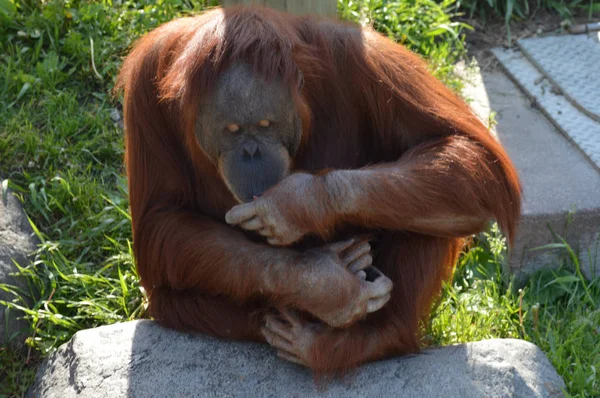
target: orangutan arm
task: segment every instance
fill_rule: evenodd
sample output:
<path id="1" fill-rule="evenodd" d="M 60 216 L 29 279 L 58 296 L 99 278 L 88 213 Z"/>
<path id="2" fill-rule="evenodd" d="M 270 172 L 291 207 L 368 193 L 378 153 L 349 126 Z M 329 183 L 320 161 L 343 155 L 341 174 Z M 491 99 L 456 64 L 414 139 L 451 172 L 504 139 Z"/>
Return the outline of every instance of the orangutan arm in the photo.
<path id="1" fill-rule="evenodd" d="M 481 229 L 487 220 L 495 217 L 503 228 L 512 236 L 519 206 L 514 203 L 520 198 L 512 183 L 514 176 L 506 177 L 506 171 L 487 150 L 470 138 L 455 135 L 422 143 L 404 154 L 397 162 L 380 164 L 356 170 L 334 170 L 322 175 L 294 174 L 285 179 L 254 202 L 237 206 L 228 213 L 226 221 L 250 229 L 258 229 L 273 244 L 290 244 L 307 234 L 317 234 L 327 239 L 341 225 L 350 224 L 373 228 L 410 231 L 436 236 L 453 237 L 469 235 Z"/>
<path id="2" fill-rule="evenodd" d="M 252 242 L 240 231 L 198 214 L 179 210 L 149 212 L 135 228 L 136 256 L 140 275 L 145 286 L 150 290 L 163 287 L 178 291 L 215 296 L 221 295 L 239 303 L 243 303 L 255 298 L 265 299 L 275 306 L 289 306 L 310 312 L 331 326 L 344 326 L 378 309 L 387 302 L 392 287 L 390 280 L 384 277 L 372 282 L 357 279 L 354 274 L 370 265 L 370 247 L 368 243 L 357 240 L 336 243 L 303 252 Z"/>
<path id="3" fill-rule="evenodd" d="M 357 170 L 339 170 L 328 173 L 324 177 L 334 224 L 347 223 L 393 230 L 406 230 L 435 236 L 456 237 L 472 234 L 482 229 L 486 221 L 495 217 L 506 228 L 513 218 L 513 200 L 518 200 L 518 196 L 512 191 L 503 170 L 484 148 L 468 138 L 459 136 L 450 136 L 439 140 L 424 143 L 405 154 L 398 162 L 377 165 Z"/>

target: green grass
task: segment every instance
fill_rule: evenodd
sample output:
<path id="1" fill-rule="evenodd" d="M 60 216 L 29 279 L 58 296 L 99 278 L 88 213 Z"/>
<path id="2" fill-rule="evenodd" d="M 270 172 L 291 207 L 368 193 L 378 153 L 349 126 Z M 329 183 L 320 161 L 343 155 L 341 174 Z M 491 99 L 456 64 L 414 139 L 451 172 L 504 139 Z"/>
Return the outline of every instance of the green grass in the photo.
<path id="1" fill-rule="evenodd" d="M 529 0 L 466 0 L 461 3 L 461 9 L 466 11 L 470 18 L 477 16 L 484 19 L 498 17 L 503 17 L 507 23 L 512 20 L 524 20 L 533 16 L 541 9 L 556 13 L 563 19 L 570 20 L 575 16 L 587 16 L 590 20 L 594 14 L 600 13 L 600 2 L 593 0 L 537 0 L 533 1 Z"/>
<path id="2" fill-rule="evenodd" d="M 458 90 L 461 86 L 461 81 L 453 74 L 453 65 L 465 55 L 464 38 L 463 30 L 472 28 L 468 25 L 454 20 L 457 15 L 457 8 L 458 4 L 456 0 L 409 0 L 397 1 L 375 0 L 365 0 L 361 1 L 338 1 L 339 16 L 344 19 L 357 21 L 364 25 L 369 25 L 396 41 L 410 48 L 426 57 L 434 74 L 452 88 Z"/>
<path id="3" fill-rule="evenodd" d="M 516 21 L 525 21 L 533 19 L 540 10 L 543 10 L 560 17 L 563 23 L 567 25 L 574 23 L 574 17 L 578 17 L 581 19 L 592 21 L 593 17 L 600 15 L 600 3 L 596 0 L 481 0 L 464 0 L 460 2 L 460 9 L 462 13 L 470 18 L 476 17 L 480 19 L 487 20 L 500 18 L 504 19 L 509 47 L 512 43 L 511 30 L 511 22 Z M 563 26 L 555 26 L 556 30 Z"/>
<path id="4" fill-rule="evenodd" d="M 568 397 L 600 397 L 600 343 L 600 276 L 590 281 L 584 278 L 580 269 L 580 257 L 558 236 L 557 242 L 542 246 L 539 250 L 557 249 L 563 254 L 557 270 L 543 269 L 533 274 L 521 289 L 515 286 L 513 279 L 502 267 L 506 253 L 505 240 L 495 224 L 488 233 L 484 233 L 473 248 L 462 256 L 454 274 L 453 281 L 445 286 L 443 294 L 435 309 L 428 331 L 429 340 L 436 345 L 465 342 L 493 338 L 521 338 L 538 345 L 546 354 L 566 383 Z M 593 252 L 580 254 L 587 257 L 592 265 L 599 264 L 597 244 Z"/>
<path id="5" fill-rule="evenodd" d="M 27 345 L 25 352 L 16 352 L 7 347 L 0 347 L 0 396 L 22 396 L 32 380 L 39 360 L 66 341 L 78 330 L 146 316 L 146 301 L 133 265 L 130 222 L 123 166 L 123 134 L 116 117 L 121 105 L 110 94 L 122 57 L 134 39 L 165 21 L 212 5 L 213 1 L 156 0 L 128 1 L 0 0 L 0 171 L 21 200 L 41 242 L 32 265 L 23 264 L 20 273 L 29 287 L 23 290 L 4 285 L 0 287 L 15 297 L 7 305 L 29 321 L 31 329 L 26 331 Z M 429 341 L 439 344 L 493 337 L 521 337 L 534 341 L 545 350 L 566 380 L 573 395 L 598 396 L 598 384 L 592 376 L 599 367 L 598 350 L 593 344 L 598 332 L 591 325 L 598 325 L 598 281 L 587 282 L 571 271 L 542 275 L 538 286 L 531 282 L 524 290 L 523 305 L 500 269 L 503 243 L 495 232 L 463 257 L 452 284 L 448 285 L 436 310 L 437 316 L 429 327 Z M 434 73 L 456 90 L 461 84 L 452 72 L 452 63 L 464 56 L 462 32 L 466 26 L 453 22 L 455 4 L 449 1 L 443 3 L 424 0 L 354 2 L 345 0 L 338 2 L 342 17 L 369 24 L 426 57 Z M 556 280 L 552 285 L 561 292 L 542 302 L 537 287 Z M 537 317 L 535 322 L 531 308 L 538 302 Z M 523 324 L 519 320 L 519 310 L 523 315 Z"/>

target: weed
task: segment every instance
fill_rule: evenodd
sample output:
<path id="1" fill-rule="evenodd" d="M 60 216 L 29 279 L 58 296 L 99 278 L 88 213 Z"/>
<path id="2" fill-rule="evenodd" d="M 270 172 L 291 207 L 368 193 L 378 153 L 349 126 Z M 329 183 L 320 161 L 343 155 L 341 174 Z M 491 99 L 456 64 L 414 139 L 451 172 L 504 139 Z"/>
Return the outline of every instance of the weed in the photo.
<path id="1" fill-rule="evenodd" d="M 425 0 L 392 1 L 376 0 L 338 0 L 338 9 L 341 18 L 358 22 L 364 25 L 368 25 L 425 57 L 428 61 L 434 74 L 455 90 L 459 90 L 462 86 L 461 82 L 454 73 L 454 64 L 465 55 L 463 29 L 473 29 L 467 24 L 454 21 L 458 4 L 455 0 L 445 0 L 441 1 Z"/>
<path id="2" fill-rule="evenodd" d="M 109 95 L 122 58 L 134 39 L 165 21 L 215 5 L 214 1 L 165 0 L 115 1 L 54 0 L 0 0 L 0 169 L 4 174 L 3 187 L 10 186 L 23 203 L 40 243 L 32 264 L 20 264 L 19 273 L 27 282 L 26 290 L 3 284 L 0 288 L 13 296 L 5 304 L 28 320 L 27 353 L 14 352 L 7 347 L 0 348 L 0 395 L 21 396 L 32 381 L 37 361 L 66 341 L 78 330 L 146 316 L 146 299 L 134 267 L 131 249 L 131 229 L 126 188 L 122 165 L 124 151 L 119 104 Z M 548 280 L 525 288 L 522 306 L 501 266 L 504 241 L 495 229 L 462 258 L 453 281 L 447 285 L 429 332 L 435 343 L 440 344 L 491 337 L 522 336 L 538 343 L 549 354 L 574 394 L 593 396 L 598 390 L 597 382 L 591 377 L 598 367 L 598 349 L 591 344 L 598 333 L 591 325 L 598 325 L 598 282 L 560 280 L 548 286 L 561 287 L 561 295 L 542 299 Z M 453 62 L 463 55 L 462 31 L 467 26 L 453 22 L 456 3 L 449 1 L 411 0 L 407 2 L 339 0 L 341 16 L 367 24 L 420 53 L 429 61 L 433 72 L 454 88 L 461 85 L 451 72 Z M 519 310 L 523 315 L 524 335 L 519 320 Z M 531 308 L 539 302 L 536 319 Z"/>
<path id="3" fill-rule="evenodd" d="M 558 235 L 558 242 L 541 247 L 535 250 L 560 250 L 564 258 L 558 269 L 543 269 L 533 274 L 522 289 L 518 289 L 511 275 L 503 266 L 506 249 L 505 241 L 495 224 L 489 233 L 484 233 L 475 246 L 461 257 L 452 281 L 446 285 L 427 331 L 429 340 L 438 345 L 474 341 L 491 338 L 522 338 L 535 344 L 545 352 L 566 383 L 568 396 L 579 397 L 600 397 L 600 383 L 596 373 L 600 366 L 600 346 L 597 342 L 600 334 L 600 276 L 586 281 L 581 271 L 581 257 Z M 597 248 L 586 254 L 594 262 L 598 252 Z M 597 263 L 590 262 L 592 269 Z"/>

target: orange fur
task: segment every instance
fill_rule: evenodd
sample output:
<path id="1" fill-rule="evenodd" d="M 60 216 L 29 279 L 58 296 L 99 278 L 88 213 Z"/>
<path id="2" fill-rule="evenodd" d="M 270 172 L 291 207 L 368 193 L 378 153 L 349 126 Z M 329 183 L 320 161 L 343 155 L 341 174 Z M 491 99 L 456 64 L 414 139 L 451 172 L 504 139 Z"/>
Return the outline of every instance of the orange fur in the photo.
<path id="1" fill-rule="evenodd" d="M 116 88 L 124 90 L 127 165 L 136 261 L 143 284 L 149 293 L 151 314 L 163 324 L 180 329 L 200 331 L 227 338 L 260 339 L 258 318 L 254 317 L 268 305 L 294 305 L 298 300 L 292 288 L 298 272 L 293 266 L 299 249 L 324 242 L 308 239 L 296 248 L 273 248 L 224 223 L 224 214 L 237 203 L 194 139 L 194 124 L 200 100 L 211 91 L 219 74 L 234 62 L 247 62 L 264 78 L 282 77 L 286 84 L 297 85 L 298 70 L 304 74 L 305 86 L 295 100 L 304 128 L 301 148 L 294 160 L 295 169 L 320 174 L 330 185 L 333 200 L 341 210 L 324 220 L 306 220 L 323 239 L 337 239 L 353 226 L 380 237 L 374 264 L 395 282 L 392 298 L 385 308 L 347 329 L 330 331 L 319 337 L 313 348 L 313 368 L 320 373 L 347 369 L 369 360 L 419 350 L 419 321 L 428 315 L 431 303 L 449 274 L 462 244 L 461 237 L 477 232 L 489 218 L 496 218 L 512 242 L 520 213 L 520 187 L 515 168 L 502 148 L 464 102 L 430 74 L 425 63 L 412 52 L 367 28 L 309 17 L 295 17 L 268 8 L 216 9 L 195 17 L 179 19 L 159 27 L 139 40 L 125 61 Z M 336 170 L 363 170 L 363 177 L 336 175 Z M 359 197 L 348 209 L 341 205 L 349 193 Z"/>

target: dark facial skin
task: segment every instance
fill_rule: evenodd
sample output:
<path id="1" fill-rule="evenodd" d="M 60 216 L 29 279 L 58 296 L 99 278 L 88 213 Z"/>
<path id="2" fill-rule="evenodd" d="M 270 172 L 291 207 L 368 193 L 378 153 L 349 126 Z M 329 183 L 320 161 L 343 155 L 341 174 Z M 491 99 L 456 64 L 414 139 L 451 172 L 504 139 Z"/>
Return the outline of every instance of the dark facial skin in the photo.
<path id="1" fill-rule="evenodd" d="M 240 202 L 249 202 L 276 184 L 289 174 L 292 161 L 301 139 L 301 122 L 296 110 L 289 87 L 277 80 L 267 82 L 255 75 L 247 65 L 239 64 L 231 67 L 221 75 L 212 94 L 201 104 L 196 124 L 196 136 L 202 149 L 216 165 L 228 188 Z"/>

